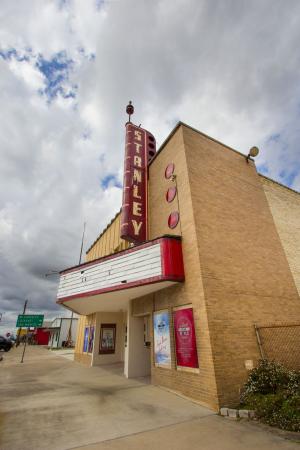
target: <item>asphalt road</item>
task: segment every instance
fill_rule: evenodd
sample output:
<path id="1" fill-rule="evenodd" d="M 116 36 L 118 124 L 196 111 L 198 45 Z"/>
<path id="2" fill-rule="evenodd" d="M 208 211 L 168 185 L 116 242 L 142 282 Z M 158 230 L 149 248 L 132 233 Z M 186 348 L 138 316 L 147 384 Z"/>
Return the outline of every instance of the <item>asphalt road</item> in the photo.
<path id="1" fill-rule="evenodd" d="M 41 347 L 28 347 L 24 364 L 20 363 L 22 347 L 4 354 L 4 361 L 0 362 L 0 450 L 64 450 L 68 449 L 103 450 L 167 449 L 178 450 L 233 450 L 268 450 L 285 450 L 300 449 L 298 444 L 284 439 L 247 422 L 237 422 L 222 418 L 207 409 L 160 388 L 149 384 L 149 380 L 144 378 L 128 380 L 122 376 L 122 366 L 116 365 L 88 368 Z"/>

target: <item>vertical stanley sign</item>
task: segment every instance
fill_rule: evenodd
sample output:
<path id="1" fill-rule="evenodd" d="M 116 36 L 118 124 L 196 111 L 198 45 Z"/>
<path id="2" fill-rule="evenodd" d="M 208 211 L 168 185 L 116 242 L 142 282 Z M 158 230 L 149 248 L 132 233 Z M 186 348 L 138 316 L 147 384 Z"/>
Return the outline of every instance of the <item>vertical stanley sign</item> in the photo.
<path id="1" fill-rule="evenodd" d="M 148 210 L 148 163 L 155 153 L 156 149 L 155 139 L 152 134 L 146 130 L 136 126 L 129 121 L 126 125 L 125 152 L 124 170 L 123 193 L 122 211 L 121 218 L 121 238 L 133 243 L 139 243 L 147 240 L 147 230 L 148 226 L 147 222 Z"/>

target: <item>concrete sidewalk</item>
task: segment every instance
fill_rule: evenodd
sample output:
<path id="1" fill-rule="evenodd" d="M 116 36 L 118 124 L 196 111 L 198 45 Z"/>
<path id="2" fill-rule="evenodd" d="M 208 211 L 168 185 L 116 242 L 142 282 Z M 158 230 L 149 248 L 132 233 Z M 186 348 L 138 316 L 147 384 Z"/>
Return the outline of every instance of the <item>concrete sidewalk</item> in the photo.
<path id="1" fill-rule="evenodd" d="M 74 349 L 70 348 L 72 349 L 66 348 L 61 348 L 63 349 L 48 350 L 56 356 L 60 356 L 70 360 L 70 361 L 74 361 Z"/>
<path id="2" fill-rule="evenodd" d="M 118 364 L 103 368 L 97 367 L 89 368 L 55 355 L 55 353 L 36 346 L 29 346 L 26 352 L 24 363 L 19 362 L 23 348 L 21 346 L 4 355 L 5 359 L 1 364 L 2 383 L 0 387 L 1 403 L 1 450 L 66 449 L 125 436 L 213 414 L 211 411 L 149 384 L 149 378 L 132 379 L 128 380 L 122 375 L 123 367 Z"/>
<path id="3" fill-rule="evenodd" d="M 280 450 L 299 450 L 300 446 L 298 443 L 285 440 L 264 430 L 259 428 L 251 422 L 237 422 L 214 415 L 169 426 L 117 439 L 83 447 L 76 447 L 77 450 L 149 450 L 157 449 L 172 450 Z"/>
<path id="4" fill-rule="evenodd" d="M 0 364 L 1 377 L 0 392 L 0 450 L 30 450 L 34 449 L 62 450 L 79 448 L 86 449 L 159 449 L 186 450 L 203 449 L 207 450 L 246 449 L 264 450 L 275 449 L 291 450 L 300 448 L 296 443 L 290 442 L 256 427 L 249 423 L 237 423 L 221 418 L 209 410 L 196 404 L 150 384 L 148 378 L 132 379 L 128 380 L 122 376 L 122 365 L 88 368 L 67 359 L 45 349 L 34 346 L 26 350 L 25 363 L 20 363 L 22 347 L 5 354 L 4 359 Z"/>

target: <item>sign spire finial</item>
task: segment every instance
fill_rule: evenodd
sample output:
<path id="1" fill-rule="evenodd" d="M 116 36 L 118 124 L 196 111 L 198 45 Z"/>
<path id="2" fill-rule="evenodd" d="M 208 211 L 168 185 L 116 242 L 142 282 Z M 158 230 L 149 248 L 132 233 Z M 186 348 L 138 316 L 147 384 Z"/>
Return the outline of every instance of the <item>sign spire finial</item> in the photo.
<path id="1" fill-rule="evenodd" d="M 131 101 L 129 101 L 129 103 L 126 108 L 126 112 L 128 115 L 129 116 L 128 120 L 129 124 L 131 122 L 130 118 L 131 120 L 131 116 L 134 112 L 134 108 Z"/>

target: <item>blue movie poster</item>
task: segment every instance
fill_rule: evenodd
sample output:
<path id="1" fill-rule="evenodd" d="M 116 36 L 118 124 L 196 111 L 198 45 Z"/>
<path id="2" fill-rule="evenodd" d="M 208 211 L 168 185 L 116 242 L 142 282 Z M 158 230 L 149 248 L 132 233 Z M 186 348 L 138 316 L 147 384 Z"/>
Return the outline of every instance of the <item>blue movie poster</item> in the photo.
<path id="1" fill-rule="evenodd" d="M 155 312 L 153 316 L 154 330 L 154 343 L 155 365 L 160 366 L 171 367 L 171 358 L 170 337 L 169 314 L 167 310 Z"/>
<path id="2" fill-rule="evenodd" d="M 92 353 L 93 352 L 94 336 L 94 326 L 90 327 L 90 329 L 88 343 L 88 353 Z"/>
<path id="3" fill-rule="evenodd" d="M 83 352 L 87 352 L 88 350 L 89 333 L 89 327 L 85 327 L 84 338 Z"/>

